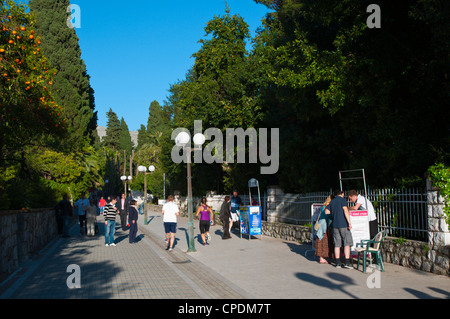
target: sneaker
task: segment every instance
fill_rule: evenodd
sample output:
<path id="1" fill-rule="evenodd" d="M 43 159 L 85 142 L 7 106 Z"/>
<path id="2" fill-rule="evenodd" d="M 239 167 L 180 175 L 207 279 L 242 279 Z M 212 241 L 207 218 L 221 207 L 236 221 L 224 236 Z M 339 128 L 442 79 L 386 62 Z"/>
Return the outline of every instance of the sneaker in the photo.
<path id="1" fill-rule="evenodd" d="M 344 264 L 343 268 L 348 269 L 353 269 L 353 266 L 349 264 Z"/>
<path id="2" fill-rule="evenodd" d="M 110 244 L 110 246 L 117 246 L 115 245 L 117 244 L 114 243 Z"/>
<path id="3" fill-rule="evenodd" d="M 208 232 L 207 239 L 209 241 L 211 241 L 211 236 Z"/>
<path id="4" fill-rule="evenodd" d="M 173 248 L 169 248 L 168 252 L 169 250 L 169 252 L 173 252 Z"/>
<path id="5" fill-rule="evenodd" d="M 340 264 L 336 264 L 336 268 L 342 268 L 342 265 Z"/>
<path id="6" fill-rule="evenodd" d="M 108 245 L 110 244 L 105 244 L 106 247 L 110 246 Z"/>

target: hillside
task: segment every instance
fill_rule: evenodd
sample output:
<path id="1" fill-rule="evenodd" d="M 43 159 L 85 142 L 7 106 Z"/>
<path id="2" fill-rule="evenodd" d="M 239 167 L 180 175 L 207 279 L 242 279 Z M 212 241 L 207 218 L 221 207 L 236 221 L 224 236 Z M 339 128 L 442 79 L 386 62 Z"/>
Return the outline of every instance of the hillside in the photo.
<path id="1" fill-rule="evenodd" d="M 104 136 L 106 136 L 106 127 L 100 126 L 98 126 L 97 129 L 98 136 L 99 136 L 101 141 L 102 141 Z M 133 142 L 135 147 L 137 147 L 138 143 L 138 132 L 136 131 L 130 131 L 130 133 L 132 141 Z"/>

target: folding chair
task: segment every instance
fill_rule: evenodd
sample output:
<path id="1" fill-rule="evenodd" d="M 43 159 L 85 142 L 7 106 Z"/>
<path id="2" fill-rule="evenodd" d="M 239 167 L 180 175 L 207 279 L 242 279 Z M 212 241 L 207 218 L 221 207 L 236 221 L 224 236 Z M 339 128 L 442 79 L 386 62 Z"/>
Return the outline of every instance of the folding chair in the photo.
<path id="1" fill-rule="evenodd" d="M 363 272 L 366 273 L 366 259 L 367 253 L 370 253 L 373 260 L 373 254 L 376 254 L 377 265 L 380 266 L 382 272 L 384 272 L 384 266 L 382 260 L 381 253 L 381 249 L 382 243 L 386 235 L 386 231 L 383 231 L 376 234 L 372 240 L 361 240 L 361 246 L 356 248 L 356 250 L 358 253 L 358 264 L 357 269 L 359 269 L 360 260 L 361 258 L 361 254 L 363 254 Z"/>

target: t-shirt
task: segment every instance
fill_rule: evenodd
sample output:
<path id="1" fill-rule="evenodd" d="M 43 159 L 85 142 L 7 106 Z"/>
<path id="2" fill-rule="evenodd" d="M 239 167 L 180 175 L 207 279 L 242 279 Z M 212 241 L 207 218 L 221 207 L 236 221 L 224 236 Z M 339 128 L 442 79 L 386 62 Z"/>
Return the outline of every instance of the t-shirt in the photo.
<path id="1" fill-rule="evenodd" d="M 111 203 L 107 203 L 105 206 L 104 214 L 105 220 L 111 220 L 111 221 L 116 219 L 117 212 L 114 205 Z"/>
<path id="2" fill-rule="evenodd" d="M 200 210 L 200 220 L 203 220 L 210 221 L 210 215 L 209 211 L 206 206 L 204 206 L 202 205 L 203 208 L 201 212 Z"/>
<path id="3" fill-rule="evenodd" d="M 80 216 L 86 215 L 85 210 L 90 204 L 89 199 L 85 198 L 84 200 L 82 199 L 77 200 L 74 205 L 75 206 L 77 207 L 77 214 Z M 84 207 L 85 209 L 82 208 Z"/>
<path id="4" fill-rule="evenodd" d="M 367 199 L 367 205 L 368 207 L 366 209 L 366 200 L 364 196 L 358 195 L 358 197 L 356 203 L 357 204 L 361 204 L 360 209 L 368 211 L 369 221 L 372 221 L 377 219 L 376 217 L 374 208 L 370 200 Z"/>
<path id="5" fill-rule="evenodd" d="M 347 203 L 345 199 L 340 196 L 336 196 L 330 203 L 327 207 L 327 209 L 331 212 L 332 220 L 332 227 L 335 228 L 346 228 L 349 226 L 346 218 L 344 212 L 343 207 L 347 207 Z"/>
<path id="6" fill-rule="evenodd" d="M 163 217 L 163 221 L 166 223 L 170 222 L 175 223 L 177 222 L 177 217 L 176 215 L 179 211 L 178 207 L 175 203 L 171 202 L 167 202 L 169 203 L 164 204 L 162 210 L 163 211 L 164 211 Z"/>
<path id="7" fill-rule="evenodd" d="M 231 203 L 230 201 L 231 207 L 231 211 L 232 213 L 236 212 L 239 208 L 239 204 L 240 205 L 242 201 L 240 197 L 238 196 L 234 197 L 233 195 L 231 198 Z"/>

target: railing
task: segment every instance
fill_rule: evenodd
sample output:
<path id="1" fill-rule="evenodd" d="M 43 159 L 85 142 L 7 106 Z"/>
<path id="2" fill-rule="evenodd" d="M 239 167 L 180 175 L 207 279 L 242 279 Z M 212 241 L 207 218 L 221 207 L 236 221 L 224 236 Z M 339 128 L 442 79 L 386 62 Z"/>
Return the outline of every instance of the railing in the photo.
<path id="1" fill-rule="evenodd" d="M 372 202 L 376 210 L 379 227 L 380 230 L 386 230 L 388 235 L 397 237 L 401 237 L 423 241 L 427 241 L 428 233 L 427 196 L 425 191 L 418 189 L 380 189 L 378 190 L 368 190 L 369 198 Z"/>
<path id="2" fill-rule="evenodd" d="M 313 193 L 308 193 L 297 195 L 289 195 L 281 197 L 276 197 L 276 205 L 278 213 L 278 220 L 281 222 L 285 222 L 293 224 L 311 224 L 311 205 L 315 203 L 323 203 L 330 194 L 330 192 L 317 192 Z"/>
<path id="3" fill-rule="evenodd" d="M 427 205 L 427 195 L 424 190 L 416 189 L 368 189 L 367 198 L 373 203 L 376 213 L 380 230 L 386 230 L 389 236 L 401 237 L 423 241 L 427 241 L 428 232 Z M 311 224 L 311 205 L 314 203 L 323 203 L 331 192 L 316 192 L 297 195 L 292 195 L 278 196 L 275 203 L 278 214 L 278 221 L 293 224 Z M 360 193 L 364 196 L 364 191 Z"/>

